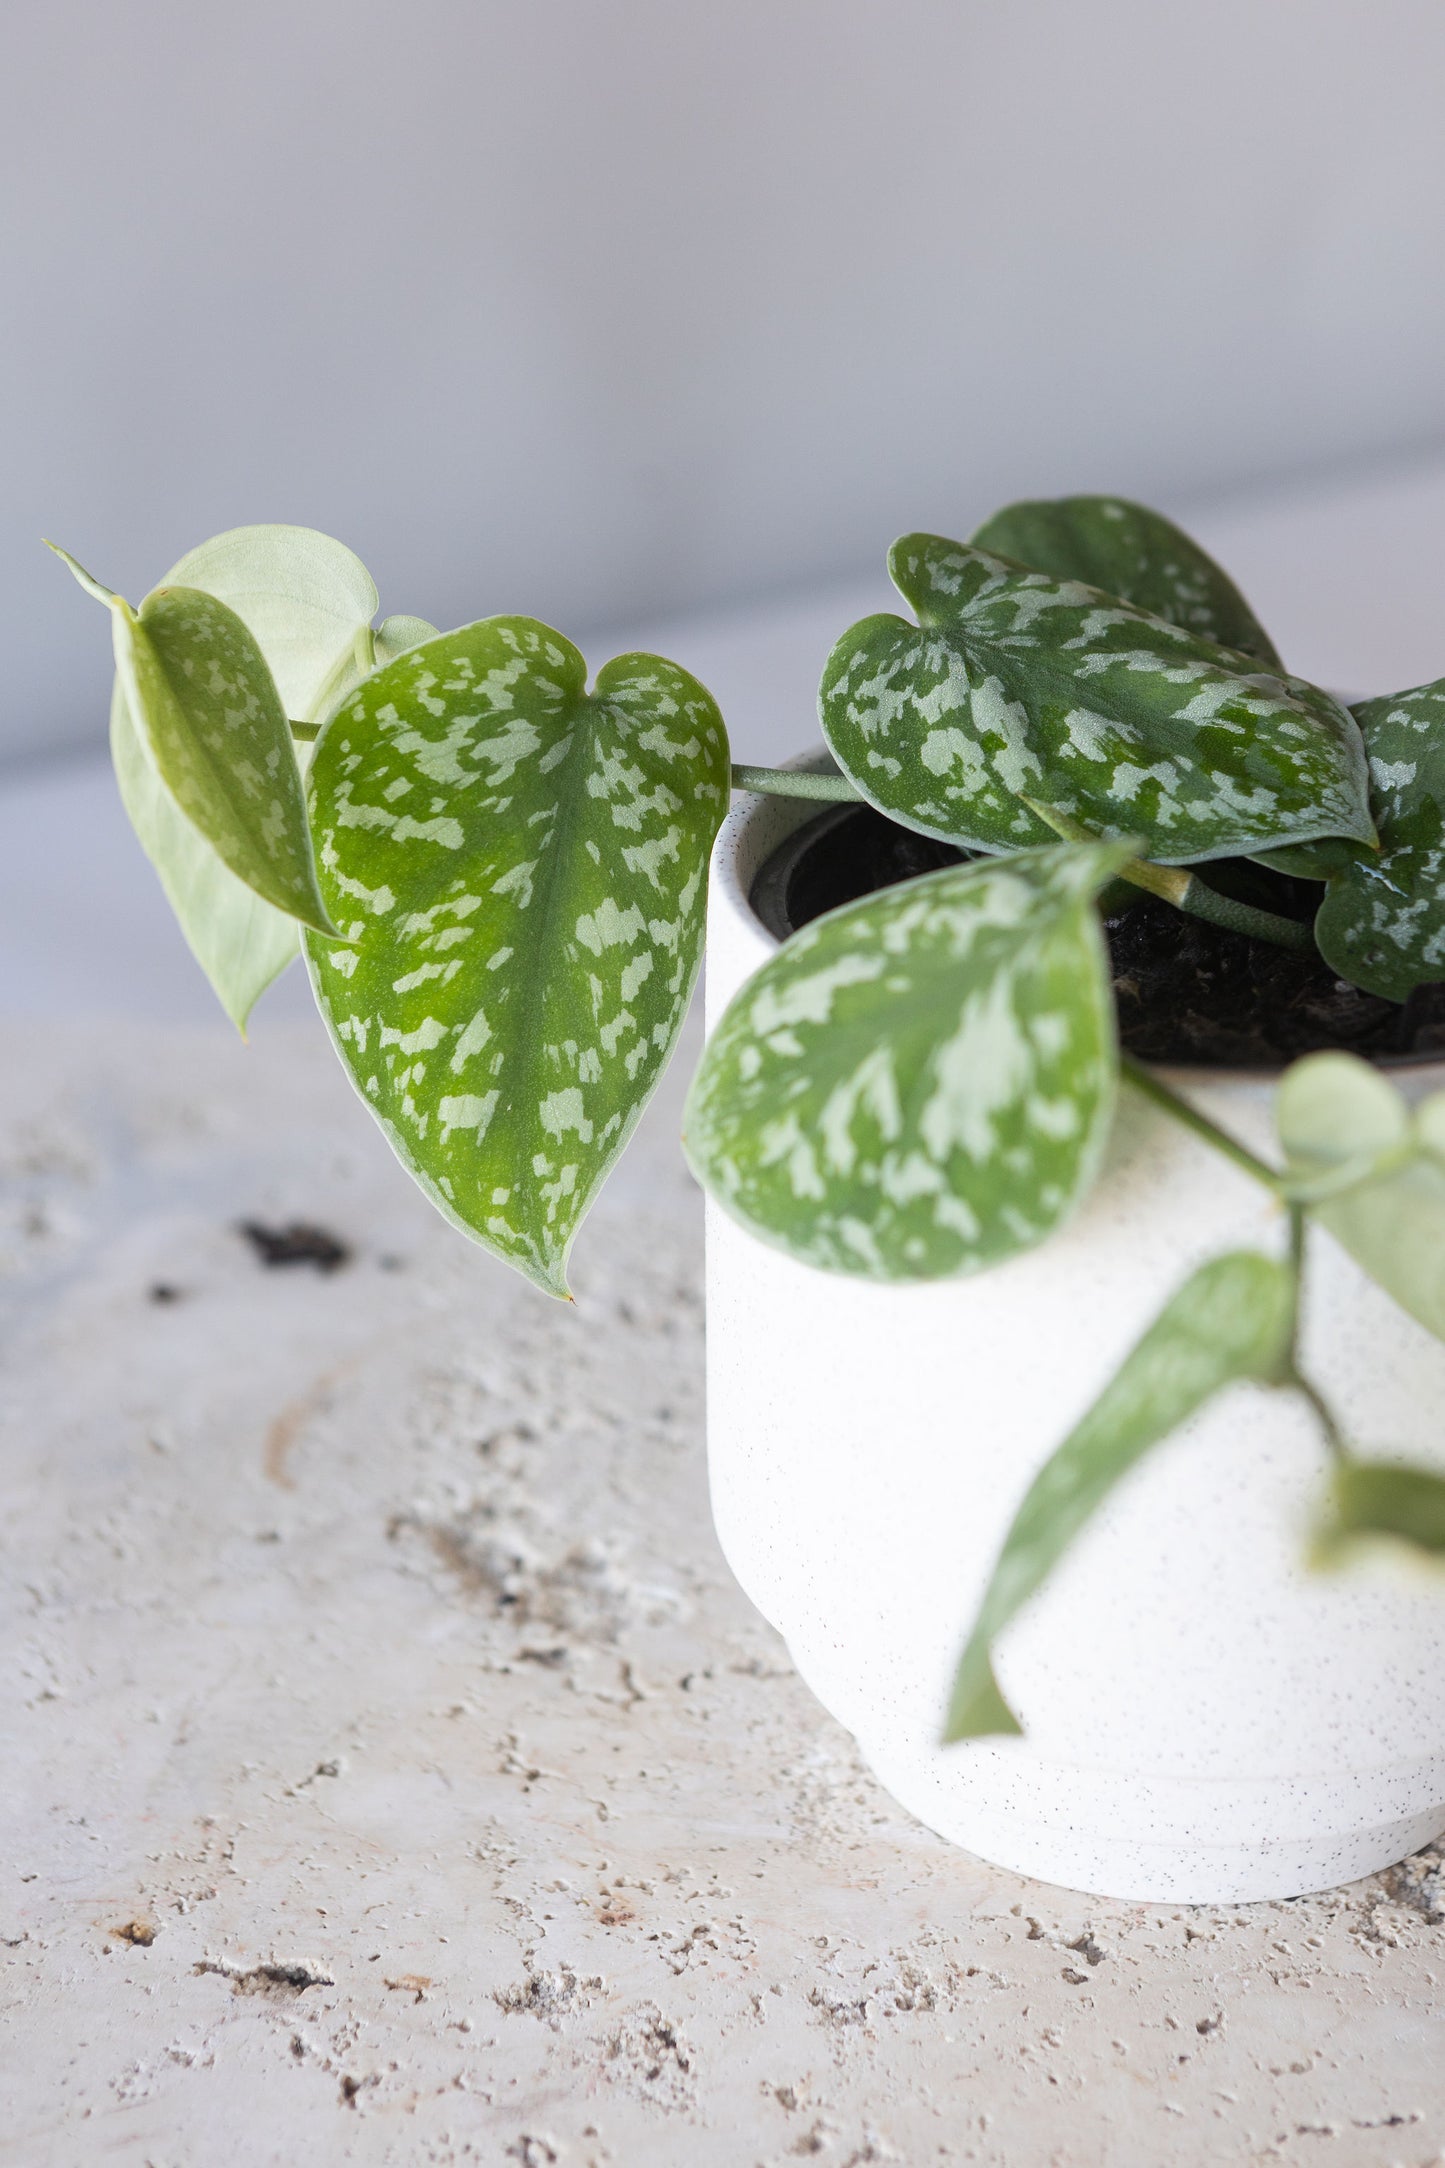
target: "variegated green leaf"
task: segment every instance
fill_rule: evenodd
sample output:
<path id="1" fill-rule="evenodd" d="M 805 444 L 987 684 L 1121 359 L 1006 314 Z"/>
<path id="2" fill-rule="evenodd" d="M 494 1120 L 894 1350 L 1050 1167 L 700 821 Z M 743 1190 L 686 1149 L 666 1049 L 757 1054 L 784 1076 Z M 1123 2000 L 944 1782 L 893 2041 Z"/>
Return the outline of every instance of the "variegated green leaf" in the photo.
<path id="1" fill-rule="evenodd" d="M 305 806 L 290 728 L 264 657 L 246 625 L 227 605 L 197 589 L 174 587 L 153 590 L 136 614 L 122 603 L 112 614 L 117 673 L 130 712 L 157 771 L 182 813 L 210 843 L 229 870 L 265 900 L 301 921 L 332 933 L 318 887 Z"/>
<path id="2" fill-rule="evenodd" d="M 1333 1468 L 1326 1511 L 1315 1532 L 1312 1550 L 1315 1564 L 1335 1566 L 1357 1550 L 1399 1546 L 1434 1564 L 1445 1562 L 1445 1480 L 1439 1473 L 1387 1462 L 1357 1460 L 1352 1457 Z"/>
<path id="3" fill-rule="evenodd" d="M 378 599 L 366 567 L 345 546 L 314 530 L 288 525 L 257 525 L 226 531 L 184 554 L 160 585 L 196 587 L 232 607 L 261 647 L 289 719 L 313 719 L 373 666 L 373 659 L 386 660 L 436 631 L 419 617 L 391 617 L 372 633 L 368 622 Z M 264 900 L 231 871 L 172 799 L 137 730 L 117 678 L 112 697 L 110 742 L 122 799 L 142 846 L 156 869 L 183 932 L 226 1011 L 242 1030 L 257 997 L 300 951 L 297 923 Z M 89 591 L 113 606 L 116 598 L 68 560 Z M 310 748 L 294 749 L 303 773 Z"/>
<path id="4" fill-rule="evenodd" d="M 117 676 L 128 712 L 147 756 L 175 804 L 238 879 L 283 912 L 334 935 L 319 894 L 304 799 L 291 734 L 267 661 L 248 626 L 226 603 L 196 588 L 161 586 L 147 596 L 138 612 L 57 548 L 81 585 L 110 609 Z"/>
<path id="5" fill-rule="evenodd" d="M 1445 1093 L 1434 1094 L 1413 1108 L 1380 1073 L 1350 1054 L 1322 1053 L 1305 1057 L 1287 1070 L 1277 1093 L 1276 1118 L 1292 1193 L 1399 1305 L 1440 1338 L 1445 1338 Z"/>
<path id="6" fill-rule="evenodd" d="M 122 802 L 141 845 L 152 862 L 187 941 L 228 1015 L 243 1033 L 254 1002 L 300 951 L 297 920 L 274 908 L 228 870 L 207 841 L 176 806 L 142 744 L 117 679 L 112 689 L 111 750 Z"/>
<path id="7" fill-rule="evenodd" d="M 654 656 L 626 655 L 606 665 L 589 694 L 583 657 L 563 637 L 531 619 L 501 616 L 413 646 L 361 685 L 332 717 L 318 744 L 310 783 L 326 899 L 357 945 L 346 950 L 307 936 L 317 996 L 343 1059 L 404 1164 L 450 1220 L 548 1290 L 566 1295 L 566 1257 L 577 1226 L 623 1145 L 668 1058 L 684 1015 L 701 952 L 707 857 L 730 794 L 727 737 L 713 699 L 687 672 Z"/>
<path id="8" fill-rule="evenodd" d="M 1244 1380 L 1276 1384 L 1288 1370 L 1296 1294 L 1293 1268 L 1251 1252 L 1239 1252 L 1217 1258 L 1196 1271 L 1167 1304 L 1076 1428 L 1045 1464 L 1024 1496 L 995 1566 L 956 1674 L 945 1726 L 945 1742 L 1021 1730 L 994 1677 L 991 1654 L 996 1639 L 1046 1579 L 1076 1536 L 1116 1484 L 1156 1445 L 1227 1384 Z"/>
<path id="9" fill-rule="evenodd" d="M 1111 1113 L 1116 1071 L 1110 979 L 1092 898 L 1127 856 L 1129 845 L 1057 845 L 1002 860 L 971 863 L 900 884 L 814 920 L 788 942 L 735 997 L 711 1038 L 688 1099 L 684 1137 L 691 1164 L 722 1206 L 761 1237 L 813 1266 L 885 1280 L 924 1279 L 975 1270 L 1042 1240 L 1067 1214 L 1093 1177 Z"/>
<path id="10" fill-rule="evenodd" d="M 270 668 L 288 718 L 306 720 L 367 648 L 367 623 L 376 606 L 376 590 L 363 564 L 343 545 L 317 531 L 290 525 L 253 525 L 221 533 L 186 553 L 159 584 L 196 587 L 228 604 L 251 630 Z M 117 680 L 112 696 L 111 747 L 121 797 L 138 838 L 156 870 L 183 933 L 227 1013 L 243 1032 L 254 1002 L 299 953 L 298 925 L 237 878 L 175 804 L 145 751 Z M 307 748 L 296 749 L 303 771 Z"/>
<path id="11" fill-rule="evenodd" d="M 1252 851 L 1249 855 L 1254 862 L 1290 877 L 1325 883 L 1347 870 L 1356 859 L 1365 855 L 1358 844 L 1337 837 L 1271 850 Z"/>
<path id="12" fill-rule="evenodd" d="M 1404 1001 L 1417 984 L 1445 979 L 1445 683 L 1444 679 L 1406 692 L 1362 703 L 1352 709 L 1363 734 L 1372 782 L 1372 801 L 1380 838 L 1379 854 L 1355 852 L 1333 877 L 1315 923 L 1316 940 L 1325 959 L 1343 979 L 1390 1000 Z"/>
<path id="13" fill-rule="evenodd" d="M 1282 670 L 1282 660 L 1234 581 L 1182 530 L 1162 515 L 1129 501 L 1110 496 L 1080 495 L 1060 499 L 1016 502 L 993 515 L 971 538 L 974 546 L 1060 580 L 1076 580 L 1129 602 L 1153 615 L 1265 664 L 1270 670 Z"/>
<path id="14" fill-rule="evenodd" d="M 1296 679 L 1273 675 L 1193 634 L 1077 582 L 1055 580 L 969 546 L 916 534 L 893 545 L 889 571 L 919 623 L 881 614 L 856 625 L 832 650 L 819 692 L 824 733 L 841 767 L 868 799 L 905 826 L 994 852 L 1042 842 L 1050 831 L 1020 800 L 1033 799 L 1101 834 L 1134 833 L 1151 859 L 1167 864 L 1188 863 L 1337 834 L 1373 844 L 1363 748 L 1354 719 L 1326 694 Z"/>
<path id="15" fill-rule="evenodd" d="M 319 720 L 375 664 L 370 623 L 378 605 L 377 590 L 365 565 L 343 544 L 318 531 L 292 524 L 242 526 L 219 534 L 186 553 L 159 584 L 197 588 L 230 606 L 248 627 L 267 659 L 287 718 L 303 722 Z"/>

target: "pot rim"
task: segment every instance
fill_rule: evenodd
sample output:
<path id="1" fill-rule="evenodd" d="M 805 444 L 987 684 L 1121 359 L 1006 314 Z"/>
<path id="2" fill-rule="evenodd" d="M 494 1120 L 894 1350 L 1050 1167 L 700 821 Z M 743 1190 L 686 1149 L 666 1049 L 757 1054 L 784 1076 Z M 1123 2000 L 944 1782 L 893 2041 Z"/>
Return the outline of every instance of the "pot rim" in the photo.
<path id="1" fill-rule="evenodd" d="M 1148 1065 L 1162 1076 L 1186 1080 L 1202 1090 L 1213 1086 L 1274 1084 L 1301 1055 L 1276 1064 L 1258 1066 L 1155 1063 Z M 741 790 L 719 832 L 714 854 L 720 862 L 733 862 L 751 821 L 779 802 L 766 793 Z M 1374 1069 L 1425 1076 L 1438 1071 L 1445 1082 L 1445 1053 L 1359 1056 Z M 749 923 L 774 951 L 784 944 L 752 907 L 752 881 L 745 886 L 734 877 L 729 883 L 732 904 L 744 913 Z M 822 774 L 842 774 L 838 763 L 826 745 L 817 745 L 777 764 L 781 769 Z M 827 809 L 807 800 L 794 800 L 800 809 L 796 827 L 800 828 Z"/>

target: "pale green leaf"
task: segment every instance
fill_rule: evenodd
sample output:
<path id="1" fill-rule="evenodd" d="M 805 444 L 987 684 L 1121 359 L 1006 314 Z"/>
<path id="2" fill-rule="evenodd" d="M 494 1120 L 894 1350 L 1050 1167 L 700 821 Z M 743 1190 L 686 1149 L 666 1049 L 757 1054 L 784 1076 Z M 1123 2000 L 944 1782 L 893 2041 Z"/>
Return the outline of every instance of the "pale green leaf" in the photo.
<path id="1" fill-rule="evenodd" d="M 410 1172 L 451 1220 L 549 1291 L 566 1294 L 566 1257 L 577 1226 L 623 1145 L 671 1053 L 701 957 L 708 850 L 729 802 L 727 734 L 709 693 L 683 669 L 653 656 L 626 655 L 606 665 L 589 694 L 583 657 L 563 637 L 531 619 L 503 616 L 414 646 L 366 680 L 331 718 L 316 748 L 311 788 L 325 896 L 355 948 L 306 937 L 319 1003 L 354 1080 Z"/>
<path id="2" fill-rule="evenodd" d="M 1055 846 L 943 870 L 866 897 L 807 924 L 736 995 L 711 1038 L 688 1100 L 684 1137 L 691 1164 L 720 1203 L 754 1233 L 811 1265 L 883 1280 L 919 1280 L 974 1270 L 1036 1243 L 1062 1221 L 1093 1178 L 1111 1114 L 1116 1068 L 1110 977 L 1092 897 L 1130 853 L 1129 844 Z"/>
<path id="3" fill-rule="evenodd" d="M 196 588 L 162 587 L 148 595 L 138 614 L 119 601 L 111 609 L 117 672 L 131 716 L 160 777 L 181 811 L 209 842 L 229 870 L 275 907 L 322 930 L 333 931 L 318 890 L 305 804 L 289 726 L 264 656 L 247 626 L 226 604 Z"/>
<path id="4" fill-rule="evenodd" d="M 1315 1531 L 1312 1549 L 1314 1563 L 1334 1566 L 1357 1550 L 1387 1546 L 1406 1550 L 1437 1564 L 1445 1561 L 1445 1478 L 1434 1472 L 1392 1463 L 1349 1458 L 1333 1468 L 1325 1514 Z"/>
<path id="5" fill-rule="evenodd" d="M 1356 1057 L 1340 1052 L 1307 1056 L 1287 1070 L 1277 1093 L 1276 1118 L 1292 1193 L 1399 1305 L 1437 1336 L 1445 1339 L 1445 1092 L 1430 1096 L 1414 1109 L 1381 1074 Z"/>
<path id="6" fill-rule="evenodd" d="M 1317 943 L 1326 960 L 1341 977 L 1371 992 L 1402 1003 L 1418 984 L 1445 979 L 1445 682 L 1444 678 L 1416 689 L 1356 705 L 1353 711 L 1361 729 L 1370 767 L 1373 806 L 1381 843 L 1379 854 L 1353 852 L 1335 873 L 1314 924 Z"/>
<path id="7" fill-rule="evenodd" d="M 223 532 L 187 552 L 159 585 L 195 587 L 227 604 L 247 625 L 267 659 L 287 718 L 303 722 L 321 719 L 347 688 L 374 666 L 370 622 L 378 604 L 377 590 L 365 566 L 345 545 L 316 530 L 291 524 L 248 525 Z"/>
<path id="8" fill-rule="evenodd" d="M 355 676 L 358 651 L 369 661 L 371 635 L 365 623 L 377 600 L 366 568 L 342 545 L 310 529 L 288 526 L 254 526 L 227 531 L 185 554 L 161 585 L 192 585 L 228 604 L 254 634 L 291 715 L 305 716 L 347 670 Z M 139 737 L 118 683 L 113 691 L 111 741 L 122 798 L 144 849 L 155 866 L 184 933 L 227 1012 L 242 1027 L 257 996 L 299 950 L 297 927 L 231 872 L 172 799 Z M 120 599 L 67 558 L 86 590 L 113 606 Z M 397 627 L 423 628 L 422 620 L 396 620 Z M 304 769 L 306 750 L 295 755 Z"/>
<path id="9" fill-rule="evenodd" d="M 438 636 L 438 628 L 419 617 L 401 614 L 387 617 L 375 631 L 376 661 L 379 665 L 394 659 L 398 655 L 423 642 Z"/>
<path id="10" fill-rule="evenodd" d="M 1060 580 L 1076 580 L 1129 602 L 1149 613 L 1279 670 L 1282 660 L 1234 581 L 1181 529 L 1158 512 L 1112 496 L 1080 495 L 1060 499 L 1016 502 L 993 515 L 971 537 L 974 546 Z"/>
<path id="11" fill-rule="evenodd" d="M 1043 842 L 1050 830 L 1020 799 L 1028 797 L 1104 835 L 1135 834 L 1148 857 L 1164 864 L 1189 863 L 1337 834 L 1373 844 L 1363 746 L 1352 716 L 1318 688 L 1273 673 L 1196 635 L 1077 582 L 1056 580 L 977 549 L 921 534 L 894 544 L 889 571 L 920 622 L 880 614 L 845 633 L 828 659 L 819 695 L 824 732 L 841 767 L 865 797 L 904 826 L 995 852 Z"/>
<path id="12" fill-rule="evenodd" d="M 1294 1062 L 1281 1079 L 1276 1101 L 1277 1130 L 1289 1163 L 1291 1193 L 1305 1203 L 1337 1193 L 1409 1149 L 1411 1124 L 1408 1103 L 1385 1075 L 1355 1055 L 1335 1051 L 1312 1054 Z"/>
<path id="13" fill-rule="evenodd" d="M 229 871 L 202 835 L 178 809 L 143 748 L 118 681 L 112 686 L 111 747 L 121 798 L 140 843 L 153 864 L 188 943 L 230 1018 L 243 1031 L 256 999 L 299 952 L 299 930 L 295 919 L 275 909 Z"/>
<path id="14" fill-rule="evenodd" d="M 1068 1547 L 1113 1488 L 1145 1455 L 1225 1386 L 1243 1379 L 1276 1384 L 1288 1371 L 1296 1293 L 1292 1267 L 1248 1251 L 1216 1258 L 1196 1271 L 1166 1305 L 1089 1411 L 1035 1477 L 1014 1517 L 955 1676 L 944 1734 L 946 1743 L 1021 1729 L 998 1689 L 991 1652 L 998 1636 L 1042 1585 Z"/>

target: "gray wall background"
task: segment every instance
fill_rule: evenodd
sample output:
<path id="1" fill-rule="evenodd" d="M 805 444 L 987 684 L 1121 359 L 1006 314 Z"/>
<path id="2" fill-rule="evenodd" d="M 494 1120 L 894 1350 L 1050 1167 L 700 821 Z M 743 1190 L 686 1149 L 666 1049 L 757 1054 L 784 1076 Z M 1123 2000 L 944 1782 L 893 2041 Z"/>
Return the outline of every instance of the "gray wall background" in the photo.
<path id="1" fill-rule="evenodd" d="M 1109 486 L 1185 512 L 1255 481 L 1403 451 L 1445 438 L 1445 8 L 1429 0 L 721 0 L 244 0 L 11 0 L 0 146 L 6 172 L 0 408 L 7 444 L 0 588 L 9 605 L 0 755 L 32 757 L 100 740 L 109 670 L 106 622 L 37 543 L 50 532 L 134 600 L 196 539 L 253 518 L 314 523 L 349 540 L 376 573 L 384 604 L 448 622 L 524 608 L 572 631 L 756 597 L 868 566 L 905 526 L 960 532 L 1009 495 Z"/>

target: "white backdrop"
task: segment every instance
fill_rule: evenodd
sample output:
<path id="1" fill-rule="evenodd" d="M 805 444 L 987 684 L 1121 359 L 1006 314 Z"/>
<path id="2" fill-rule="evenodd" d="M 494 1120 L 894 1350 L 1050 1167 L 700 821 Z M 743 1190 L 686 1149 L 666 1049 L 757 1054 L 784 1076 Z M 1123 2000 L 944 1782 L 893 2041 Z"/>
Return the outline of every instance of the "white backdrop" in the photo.
<path id="1" fill-rule="evenodd" d="M 1445 8 L 1430 0 L 1014 0 L 303 0 L 17 0 L 7 14 L 0 158 L 6 167 L 3 583 L 8 657 L 0 752 L 37 754 L 100 739 L 108 670 L 105 622 L 37 543 L 49 531 L 134 599 L 195 539 L 245 519 L 303 520 L 341 534 L 373 565 L 384 605 L 452 621 L 525 608 L 574 632 L 747 598 L 868 567 L 904 526 L 961 532 L 1008 495 L 1110 486 L 1188 513 L 1256 479 L 1321 470 L 1445 438 Z"/>

